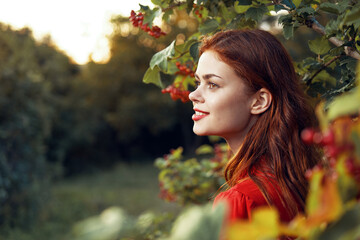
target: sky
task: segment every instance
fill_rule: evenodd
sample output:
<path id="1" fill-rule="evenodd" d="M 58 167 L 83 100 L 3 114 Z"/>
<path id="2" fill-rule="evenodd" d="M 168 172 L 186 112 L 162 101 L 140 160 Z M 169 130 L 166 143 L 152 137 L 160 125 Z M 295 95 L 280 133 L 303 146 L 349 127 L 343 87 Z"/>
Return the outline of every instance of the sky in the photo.
<path id="1" fill-rule="evenodd" d="M 91 53 L 94 61 L 100 62 L 104 61 L 108 58 L 109 48 L 106 36 L 110 34 L 112 29 L 109 21 L 113 15 L 118 15 L 129 16 L 131 10 L 139 10 L 139 4 L 146 5 L 151 4 L 150 0 L 66 0 L 8 0 L 0 6 L 0 22 L 11 25 L 15 29 L 19 29 L 26 26 L 32 29 L 35 38 L 40 39 L 49 34 L 54 43 L 78 64 L 85 64 L 89 59 Z"/>

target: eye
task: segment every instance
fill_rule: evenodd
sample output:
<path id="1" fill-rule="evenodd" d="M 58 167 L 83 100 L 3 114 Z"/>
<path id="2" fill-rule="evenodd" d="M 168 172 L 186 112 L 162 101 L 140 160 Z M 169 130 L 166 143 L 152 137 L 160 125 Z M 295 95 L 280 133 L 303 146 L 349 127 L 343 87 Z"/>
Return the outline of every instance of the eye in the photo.
<path id="1" fill-rule="evenodd" d="M 200 81 L 198 80 L 193 81 L 195 82 L 195 87 L 196 89 L 199 85 L 200 87 Z"/>
<path id="2" fill-rule="evenodd" d="M 208 84 L 208 88 L 211 89 L 216 88 L 219 86 L 217 84 L 210 82 Z"/>

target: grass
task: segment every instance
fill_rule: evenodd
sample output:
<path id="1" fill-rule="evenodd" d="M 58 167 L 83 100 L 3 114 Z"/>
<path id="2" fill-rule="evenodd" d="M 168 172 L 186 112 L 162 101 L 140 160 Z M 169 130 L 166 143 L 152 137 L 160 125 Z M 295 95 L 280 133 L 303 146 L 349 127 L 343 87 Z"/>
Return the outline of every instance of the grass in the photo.
<path id="1" fill-rule="evenodd" d="M 129 165 L 121 164 L 108 171 L 99 172 L 67 179 L 53 185 L 50 191 L 51 195 L 44 206 L 39 220 L 30 230 L 12 229 L 6 235 L 6 240 L 67 240 L 74 224 L 79 221 L 92 216 L 97 215 L 107 208 L 113 206 L 118 206 L 122 208 L 130 215 L 137 216 L 146 211 L 150 210 L 156 213 L 168 212 L 172 212 L 176 213 L 179 209 L 175 204 L 167 203 L 162 200 L 158 197 L 159 191 L 157 176 L 159 171 L 154 167 L 152 162 L 144 162 Z"/>

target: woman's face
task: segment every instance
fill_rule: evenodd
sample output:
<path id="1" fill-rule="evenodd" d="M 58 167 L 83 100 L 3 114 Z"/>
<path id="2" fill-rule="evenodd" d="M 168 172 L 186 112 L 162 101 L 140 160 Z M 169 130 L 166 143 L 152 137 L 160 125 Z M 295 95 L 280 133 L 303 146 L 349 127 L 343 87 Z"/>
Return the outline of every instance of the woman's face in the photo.
<path id="1" fill-rule="evenodd" d="M 250 112 L 253 99 L 244 82 L 229 65 L 222 61 L 220 59 L 215 51 L 208 50 L 203 53 L 200 58 L 198 63 L 198 67 L 195 74 L 197 89 L 189 94 L 189 98 L 193 103 L 195 114 L 191 117 L 194 121 L 193 132 L 198 135 L 216 135 L 225 138 L 228 142 L 233 141 L 240 145 L 242 141 L 251 127 L 256 117 Z"/>

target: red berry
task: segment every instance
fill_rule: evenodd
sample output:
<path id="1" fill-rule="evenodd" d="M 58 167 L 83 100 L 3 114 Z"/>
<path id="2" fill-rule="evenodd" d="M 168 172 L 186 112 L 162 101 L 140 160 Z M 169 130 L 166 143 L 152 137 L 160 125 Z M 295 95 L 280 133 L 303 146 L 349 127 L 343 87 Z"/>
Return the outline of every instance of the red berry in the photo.
<path id="1" fill-rule="evenodd" d="M 308 169 L 307 171 L 306 169 L 305 176 L 307 179 L 311 179 L 311 178 L 313 174 L 313 173 L 312 169 Z"/>
<path id="2" fill-rule="evenodd" d="M 333 132 L 333 131 L 330 130 L 328 131 L 323 135 L 322 139 L 321 144 L 325 146 L 326 145 L 333 145 L 335 142 L 335 136 Z"/>
<path id="3" fill-rule="evenodd" d="M 323 136 L 321 132 L 315 132 L 313 138 L 313 143 L 317 144 L 321 144 L 323 140 Z"/>
<path id="4" fill-rule="evenodd" d="M 315 131 L 313 129 L 307 128 L 308 129 L 304 129 L 301 133 L 301 137 L 302 141 L 306 144 L 310 144 L 309 145 L 314 143 L 314 139 Z"/>
<path id="5" fill-rule="evenodd" d="M 330 146 L 325 146 L 324 149 L 326 155 L 331 158 L 336 158 L 336 157 L 340 152 L 338 147 L 334 145 L 328 145 Z"/>

